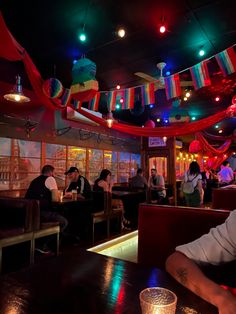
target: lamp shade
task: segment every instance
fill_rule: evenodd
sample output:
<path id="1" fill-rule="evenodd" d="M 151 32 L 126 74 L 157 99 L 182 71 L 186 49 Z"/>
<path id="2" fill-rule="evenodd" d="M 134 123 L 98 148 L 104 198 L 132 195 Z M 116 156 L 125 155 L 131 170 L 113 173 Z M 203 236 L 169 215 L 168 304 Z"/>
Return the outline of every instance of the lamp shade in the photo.
<path id="1" fill-rule="evenodd" d="M 21 82 L 21 78 L 18 74 L 16 77 L 16 83 L 11 91 L 3 96 L 6 100 L 16 102 L 22 103 L 25 102 L 29 102 L 30 100 L 30 98 L 24 95 L 22 88 Z"/>

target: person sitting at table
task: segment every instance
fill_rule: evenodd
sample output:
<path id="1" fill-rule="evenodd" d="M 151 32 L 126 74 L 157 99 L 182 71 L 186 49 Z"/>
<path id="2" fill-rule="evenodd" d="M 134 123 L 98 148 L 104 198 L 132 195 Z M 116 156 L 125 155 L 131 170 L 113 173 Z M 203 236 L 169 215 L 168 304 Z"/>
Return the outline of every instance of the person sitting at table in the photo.
<path id="1" fill-rule="evenodd" d="M 165 184 L 164 178 L 162 175 L 158 174 L 157 175 L 157 170 L 154 168 L 152 168 L 151 171 L 151 176 L 149 177 L 148 186 L 150 188 L 151 192 L 151 200 L 153 201 L 157 201 L 158 203 L 162 203 L 166 197 Z"/>
<path id="2" fill-rule="evenodd" d="M 69 179 L 69 181 L 70 181 L 68 186 L 65 190 L 65 196 L 73 197 L 72 196 L 72 190 L 76 190 L 79 196 L 83 197 L 87 199 L 91 198 L 91 187 L 89 182 L 85 177 L 81 175 L 79 169 L 76 167 L 70 167 L 70 169 L 64 173 L 66 174 Z"/>
<path id="3" fill-rule="evenodd" d="M 201 269 L 202 266 L 211 265 L 221 265 L 225 264 L 227 267 L 225 271 L 227 270 L 232 261 L 236 261 L 236 211 L 234 209 L 224 223 L 214 228 L 210 229 L 209 233 L 204 235 L 192 242 L 182 245 L 176 247 L 176 251 L 167 258 L 166 263 L 166 269 L 175 279 L 200 297 L 217 307 L 219 311 L 219 314 L 236 314 L 236 296 L 205 275 Z"/>
<path id="4" fill-rule="evenodd" d="M 136 176 L 135 176 L 130 179 L 130 186 L 131 190 L 137 190 L 135 191 L 141 190 L 139 191 L 144 191 L 146 190 L 148 186 L 146 178 L 143 175 L 143 170 L 140 168 L 138 168 Z"/>
<path id="5" fill-rule="evenodd" d="M 58 221 L 60 225 L 60 232 L 63 234 L 68 224 L 67 219 L 52 209 L 52 202 L 59 201 L 59 194 L 58 187 L 56 181 L 54 177 L 54 167 L 50 165 L 45 165 L 41 171 L 41 175 L 34 179 L 30 184 L 25 196 L 26 199 L 35 199 L 40 201 L 40 218 L 45 222 L 54 221 Z M 42 249 L 42 253 L 44 253 Z"/>
<path id="6" fill-rule="evenodd" d="M 100 174 L 99 178 L 96 179 L 94 183 L 93 190 L 93 191 L 98 192 L 100 191 L 105 192 L 112 192 L 112 188 L 111 173 L 108 169 L 103 169 Z"/>

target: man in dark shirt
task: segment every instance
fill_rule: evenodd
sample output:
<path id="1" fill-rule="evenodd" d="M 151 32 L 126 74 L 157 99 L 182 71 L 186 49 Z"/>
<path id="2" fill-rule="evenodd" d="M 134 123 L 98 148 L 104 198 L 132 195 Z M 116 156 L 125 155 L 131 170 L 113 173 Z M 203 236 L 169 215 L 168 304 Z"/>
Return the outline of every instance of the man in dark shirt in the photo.
<path id="1" fill-rule="evenodd" d="M 66 174 L 70 181 L 69 185 L 65 190 L 65 195 L 70 196 L 72 190 L 77 190 L 77 193 L 83 197 L 87 199 L 91 198 L 91 187 L 88 181 L 84 176 L 80 175 L 79 171 L 77 167 L 70 167 L 70 169 L 64 173 Z"/>
<path id="2" fill-rule="evenodd" d="M 68 224 L 67 219 L 55 211 L 52 210 L 52 201 L 59 201 L 59 196 L 58 189 L 56 181 L 54 177 L 54 167 L 50 165 L 46 165 L 42 168 L 41 175 L 35 178 L 30 184 L 25 196 L 26 199 L 35 199 L 40 201 L 40 218 L 45 222 L 54 221 L 58 221 L 60 225 L 60 231 L 63 232 Z"/>
<path id="3" fill-rule="evenodd" d="M 143 171 L 140 167 L 137 171 L 137 175 L 131 178 L 130 182 L 130 186 L 132 190 L 139 190 L 144 191 L 148 186 L 146 178 L 143 175 Z"/>

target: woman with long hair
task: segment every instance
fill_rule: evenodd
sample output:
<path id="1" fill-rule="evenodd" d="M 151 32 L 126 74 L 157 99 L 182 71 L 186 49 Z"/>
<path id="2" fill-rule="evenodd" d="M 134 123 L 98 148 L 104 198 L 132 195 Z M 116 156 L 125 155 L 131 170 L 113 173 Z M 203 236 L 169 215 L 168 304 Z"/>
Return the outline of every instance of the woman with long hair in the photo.
<path id="1" fill-rule="evenodd" d="M 187 182 L 191 184 L 193 188 L 193 192 L 192 193 L 188 193 L 184 191 L 184 187 L 183 190 L 184 196 L 185 197 L 186 205 L 190 207 L 200 207 L 203 203 L 203 194 L 202 181 L 202 177 L 199 164 L 195 161 L 192 161 L 189 166 L 189 170 L 185 173 L 183 185 L 184 186 L 184 183 L 188 183 Z"/>
<path id="2" fill-rule="evenodd" d="M 95 180 L 93 188 L 94 191 L 96 191 L 111 192 L 112 190 L 111 173 L 108 169 L 103 169 L 100 174 L 99 178 Z"/>

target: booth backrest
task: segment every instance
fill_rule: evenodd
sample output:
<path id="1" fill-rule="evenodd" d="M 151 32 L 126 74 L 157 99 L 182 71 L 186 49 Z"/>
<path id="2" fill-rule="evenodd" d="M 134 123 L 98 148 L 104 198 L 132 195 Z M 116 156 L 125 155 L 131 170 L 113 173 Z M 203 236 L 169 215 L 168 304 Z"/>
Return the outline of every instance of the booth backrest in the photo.
<path id="1" fill-rule="evenodd" d="M 155 266 L 160 268 L 164 268 L 166 258 L 174 251 L 176 246 L 182 244 L 187 243 L 197 238 L 203 234 L 208 232 L 210 228 L 214 227 L 219 224 L 223 223 L 231 211 L 223 210 L 217 210 L 174 206 L 160 205 L 153 205 L 144 203 L 139 206 L 138 237 L 138 262 L 150 266 Z"/>
<path id="2" fill-rule="evenodd" d="M 233 210 L 236 209 L 236 189 L 231 188 L 216 188 L 212 190 L 212 208 L 220 208 L 229 210 Z"/>
<path id="3" fill-rule="evenodd" d="M 2 197 L 4 198 L 0 198 L 0 228 L 6 228 L 13 227 L 11 228 L 21 227 L 25 230 L 23 231 L 26 232 L 32 231 L 33 225 L 33 219 L 35 204 L 36 206 L 35 201 L 18 198 L 6 198 Z"/>

